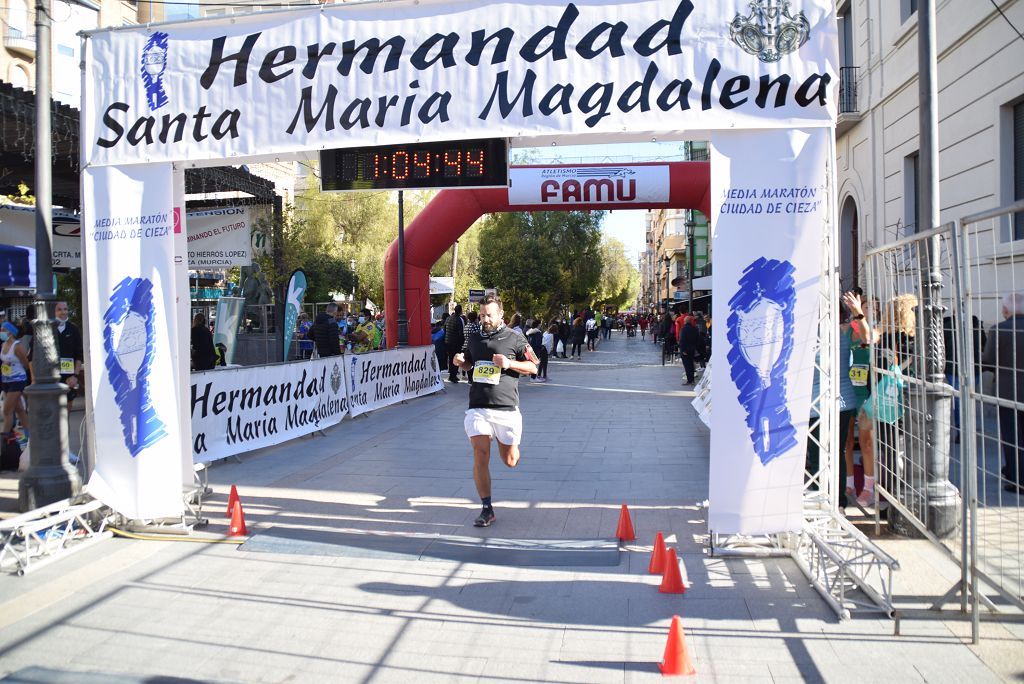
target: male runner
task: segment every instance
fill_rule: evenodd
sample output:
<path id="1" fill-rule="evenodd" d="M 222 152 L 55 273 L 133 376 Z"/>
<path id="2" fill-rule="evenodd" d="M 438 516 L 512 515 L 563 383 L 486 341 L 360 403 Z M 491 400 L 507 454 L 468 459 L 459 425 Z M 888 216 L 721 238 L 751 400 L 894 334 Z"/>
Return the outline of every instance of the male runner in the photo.
<path id="1" fill-rule="evenodd" d="M 492 437 L 497 441 L 499 456 L 509 468 L 516 467 L 520 457 L 518 446 L 521 440 L 522 418 L 519 408 L 518 377 L 537 373 L 537 359 L 525 337 L 504 325 L 502 303 L 497 295 L 487 295 L 481 304 L 479 320 L 480 329 L 469 334 L 462 352 L 454 355 L 453 363 L 471 374 L 472 381 L 469 393 L 469 408 L 466 412 L 464 426 L 473 448 L 475 485 L 482 502 L 482 511 L 473 524 L 478 527 L 489 527 L 495 520 L 491 497 L 491 481 L 489 469 L 490 441 Z"/>

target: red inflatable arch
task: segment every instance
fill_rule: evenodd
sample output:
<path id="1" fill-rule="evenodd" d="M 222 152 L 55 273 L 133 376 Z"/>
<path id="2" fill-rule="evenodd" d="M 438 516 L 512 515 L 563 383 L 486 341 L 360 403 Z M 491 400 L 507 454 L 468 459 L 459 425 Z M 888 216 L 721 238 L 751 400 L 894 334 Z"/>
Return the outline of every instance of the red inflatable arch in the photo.
<path id="1" fill-rule="evenodd" d="M 417 216 L 405 230 L 405 252 L 406 306 L 408 321 L 408 345 L 413 346 L 430 344 L 430 321 L 426 314 L 429 309 L 429 273 L 432 266 L 477 219 L 488 213 L 519 211 L 622 210 L 669 208 L 696 209 L 710 217 L 710 162 L 672 162 L 668 164 L 670 172 L 669 202 L 659 203 L 601 203 L 579 202 L 551 205 L 509 205 L 508 188 L 466 189 L 447 189 L 440 192 Z M 398 276 L 397 242 L 392 242 L 385 256 L 385 310 L 388 347 L 394 347 L 397 342 Z M 626 164 L 630 167 L 667 164 Z M 624 166 L 590 164 L 586 166 Z"/>

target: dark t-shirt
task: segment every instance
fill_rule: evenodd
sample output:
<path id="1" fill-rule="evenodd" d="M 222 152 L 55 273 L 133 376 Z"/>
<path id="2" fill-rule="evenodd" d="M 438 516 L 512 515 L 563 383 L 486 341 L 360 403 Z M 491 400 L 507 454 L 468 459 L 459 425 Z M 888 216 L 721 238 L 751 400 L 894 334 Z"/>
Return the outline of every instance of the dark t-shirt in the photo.
<path id="1" fill-rule="evenodd" d="M 490 362 L 494 354 L 502 354 L 510 359 L 521 361 L 532 360 L 528 354 L 528 342 L 523 335 L 506 326 L 501 330 L 486 338 L 482 337 L 478 331 L 469 334 L 464 350 L 465 358 L 468 363 L 474 364 L 478 361 Z M 501 410 L 515 410 L 519 405 L 518 384 L 519 373 L 512 370 L 500 370 L 499 384 L 495 385 L 479 382 L 473 382 L 470 387 L 469 400 L 469 408 L 485 408 Z"/>

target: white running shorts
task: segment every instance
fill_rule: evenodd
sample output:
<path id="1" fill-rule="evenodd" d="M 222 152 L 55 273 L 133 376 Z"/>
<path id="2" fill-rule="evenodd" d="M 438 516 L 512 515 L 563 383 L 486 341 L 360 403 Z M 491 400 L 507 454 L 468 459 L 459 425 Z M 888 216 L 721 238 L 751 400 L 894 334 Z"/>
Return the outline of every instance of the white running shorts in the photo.
<path id="1" fill-rule="evenodd" d="M 492 437 L 501 443 L 507 445 L 517 445 L 521 442 L 522 428 L 522 415 L 518 409 L 509 411 L 505 410 L 483 409 L 478 408 L 466 410 L 464 423 L 465 431 L 469 437 L 480 436 Z"/>

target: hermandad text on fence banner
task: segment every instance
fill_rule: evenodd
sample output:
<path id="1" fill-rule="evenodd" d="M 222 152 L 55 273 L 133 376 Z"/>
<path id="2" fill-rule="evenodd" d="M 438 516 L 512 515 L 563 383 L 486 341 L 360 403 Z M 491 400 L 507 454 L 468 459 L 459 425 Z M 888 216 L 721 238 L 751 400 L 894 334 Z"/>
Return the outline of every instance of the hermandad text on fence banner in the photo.
<path id="1" fill-rule="evenodd" d="M 837 29 L 832 0 L 801 0 L 774 14 L 760 11 L 746 0 L 551 1 L 547 0 L 420 0 L 350 5 L 320 5 L 302 9 L 86 32 L 84 61 L 83 166 L 165 161 L 220 159 L 334 147 L 502 137 L 544 141 L 570 134 L 579 142 L 630 139 L 660 131 L 830 126 L 835 120 L 838 85 Z"/>
<path id="2" fill-rule="evenodd" d="M 357 415 L 444 389 L 433 348 L 429 346 L 248 367 L 225 368 L 191 373 L 192 454 L 195 462 L 209 462 L 284 442 L 340 423 L 346 415 Z"/>
<path id="3" fill-rule="evenodd" d="M 191 373 L 192 454 L 195 462 L 209 462 L 276 444 L 338 424 L 348 412 L 344 357 L 338 356 L 305 361 L 246 367 L 227 368 Z"/>
<path id="4" fill-rule="evenodd" d="M 398 402 L 429 394 L 443 389 L 443 382 L 433 345 L 393 349 L 366 354 L 346 355 L 346 375 L 349 398 L 350 413 L 354 416 Z"/>

